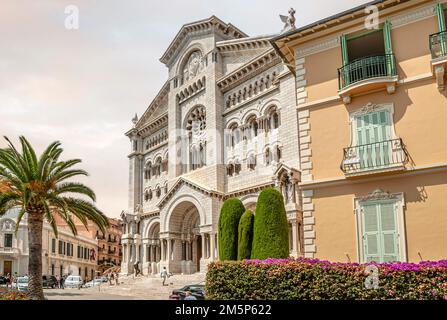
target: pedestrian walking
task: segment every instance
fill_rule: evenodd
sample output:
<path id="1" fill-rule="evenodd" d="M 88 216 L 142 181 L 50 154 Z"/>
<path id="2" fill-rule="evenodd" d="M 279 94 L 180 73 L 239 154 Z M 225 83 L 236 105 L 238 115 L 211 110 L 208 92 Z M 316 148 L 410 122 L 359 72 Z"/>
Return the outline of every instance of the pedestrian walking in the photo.
<path id="1" fill-rule="evenodd" d="M 115 281 L 116 285 L 119 285 L 119 278 L 118 280 L 119 274 L 118 273 L 114 273 L 115 275 Z"/>
<path id="2" fill-rule="evenodd" d="M 6 278 L 6 288 L 10 288 L 9 287 L 11 284 L 11 276 L 8 272 L 5 278 Z"/>
<path id="3" fill-rule="evenodd" d="M 166 279 L 170 276 L 169 275 L 166 269 L 166 267 L 163 267 L 163 270 L 162 270 L 160 275 L 163 280 L 163 286 L 165 286 Z"/>
<path id="4" fill-rule="evenodd" d="M 61 276 L 60 288 L 63 289 L 64 289 L 65 276 Z"/>

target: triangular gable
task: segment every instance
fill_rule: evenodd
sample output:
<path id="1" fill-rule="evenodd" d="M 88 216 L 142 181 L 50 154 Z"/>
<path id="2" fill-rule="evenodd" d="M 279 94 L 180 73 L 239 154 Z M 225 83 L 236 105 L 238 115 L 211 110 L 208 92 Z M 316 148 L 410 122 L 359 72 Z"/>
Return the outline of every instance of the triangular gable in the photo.
<path id="1" fill-rule="evenodd" d="M 167 96 L 169 92 L 169 81 L 166 81 L 165 83 L 158 93 L 149 106 L 138 121 L 136 127 L 138 128 L 151 121 L 156 119 L 161 115 L 167 112 Z"/>

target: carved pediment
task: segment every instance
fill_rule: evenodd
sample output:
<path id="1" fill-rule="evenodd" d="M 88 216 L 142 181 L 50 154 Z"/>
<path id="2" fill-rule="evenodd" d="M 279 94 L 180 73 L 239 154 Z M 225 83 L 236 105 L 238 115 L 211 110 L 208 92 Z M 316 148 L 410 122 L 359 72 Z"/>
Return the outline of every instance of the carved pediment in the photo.
<path id="1" fill-rule="evenodd" d="M 390 193 L 379 188 L 377 189 L 365 196 L 359 198 L 360 201 L 366 201 L 383 200 L 396 199 L 396 195 Z"/>

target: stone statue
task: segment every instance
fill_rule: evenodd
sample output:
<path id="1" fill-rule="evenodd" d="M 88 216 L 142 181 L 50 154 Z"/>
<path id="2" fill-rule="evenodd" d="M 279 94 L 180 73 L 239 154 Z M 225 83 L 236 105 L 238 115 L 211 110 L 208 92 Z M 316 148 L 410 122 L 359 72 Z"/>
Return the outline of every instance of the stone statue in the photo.
<path id="1" fill-rule="evenodd" d="M 290 8 L 288 12 L 289 14 L 289 16 L 280 15 L 280 17 L 281 21 L 285 24 L 283 30 L 280 32 L 282 33 L 290 30 L 295 29 L 295 23 L 296 19 L 295 19 L 294 15 L 296 11 L 292 8 Z"/>
<path id="2" fill-rule="evenodd" d="M 132 118 L 132 122 L 135 127 L 139 119 L 138 118 L 137 114 L 135 112 L 135 116 Z"/>

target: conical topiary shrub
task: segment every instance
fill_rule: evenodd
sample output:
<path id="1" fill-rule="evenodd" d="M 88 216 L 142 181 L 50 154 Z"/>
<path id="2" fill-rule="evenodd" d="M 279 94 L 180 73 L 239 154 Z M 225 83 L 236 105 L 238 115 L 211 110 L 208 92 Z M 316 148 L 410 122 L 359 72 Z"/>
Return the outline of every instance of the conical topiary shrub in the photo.
<path id="1" fill-rule="evenodd" d="M 273 188 L 267 188 L 260 193 L 256 207 L 256 212 L 254 222 L 254 230 L 251 257 L 253 259 L 280 258 L 287 258 L 289 255 L 288 232 L 288 225 L 286 213 L 282 194 L 277 190 Z"/>
<path id="2" fill-rule="evenodd" d="M 239 260 L 250 259 L 252 246 L 253 232 L 254 214 L 248 209 L 241 217 L 239 222 L 238 233 L 238 250 L 237 259 Z"/>
<path id="3" fill-rule="evenodd" d="M 219 257 L 221 261 L 228 260 L 237 260 L 238 240 L 238 229 L 239 221 L 241 217 L 245 210 L 244 206 L 240 200 L 236 198 L 230 198 L 225 201 L 223 205 L 220 213 L 218 231 Z"/>

